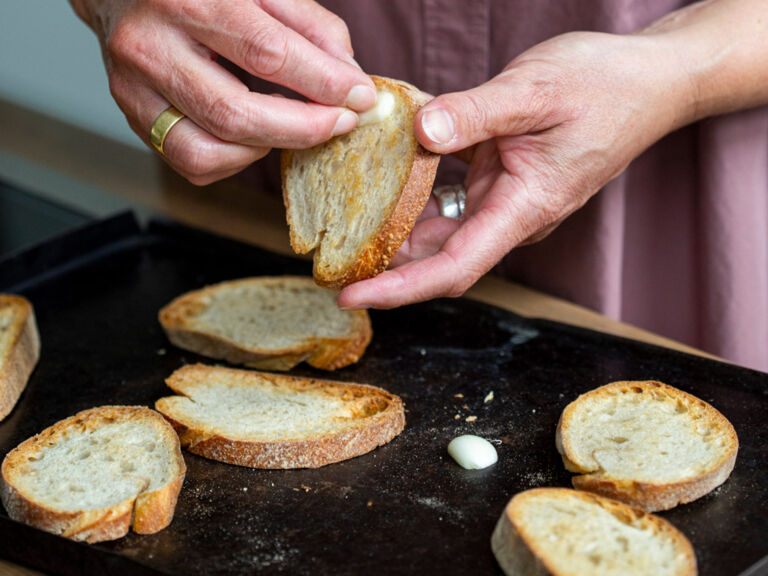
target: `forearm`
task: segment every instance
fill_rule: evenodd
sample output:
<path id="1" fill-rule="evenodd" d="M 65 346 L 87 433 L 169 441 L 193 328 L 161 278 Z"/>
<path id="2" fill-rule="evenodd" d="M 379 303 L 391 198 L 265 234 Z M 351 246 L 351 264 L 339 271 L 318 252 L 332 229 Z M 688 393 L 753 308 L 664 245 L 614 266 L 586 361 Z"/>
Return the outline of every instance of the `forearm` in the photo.
<path id="1" fill-rule="evenodd" d="M 684 76 L 681 80 L 687 84 L 686 101 L 681 103 L 679 118 L 681 125 L 709 116 L 727 113 L 768 103 L 768 3 L 764 0 L 706 0 L 669 14 L 638 34 L 654 38 L 663 46 L 671 59 L 675 59 Z"/>

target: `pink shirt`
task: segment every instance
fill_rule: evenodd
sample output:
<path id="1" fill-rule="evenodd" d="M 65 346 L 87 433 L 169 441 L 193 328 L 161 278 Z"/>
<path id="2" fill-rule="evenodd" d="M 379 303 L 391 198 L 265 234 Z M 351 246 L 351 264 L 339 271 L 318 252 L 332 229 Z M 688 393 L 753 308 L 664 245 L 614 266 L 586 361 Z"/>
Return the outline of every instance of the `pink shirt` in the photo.
<path id="1" fill-rule="evenodd" d="M 513 250 L 496 269 L 503 276 L 589 307 L 606 315 L 709 351 L 743 365 L 768 371 L 768 109 L 762 108 L 707 120 L 670 134 L 635 160 L 621 176 L 609 184 L 546 239 L 538 244 Z M 367 72 L 406 80 L 433 94 L 469 89 L 498 73 L 511 59 L 536 43 L 565 32 L 579 30 L 625 33 L 637 30 L 687 2 L 676 0 L 387 0 L 327 0 L 322 3 L 348 22 L 356 59 Z M 467 166 L 452 158 L 443 158 L 438 178 L 441 183 L 461 182 Z M 279 185 L 273 175 L 271 185 Z"/>

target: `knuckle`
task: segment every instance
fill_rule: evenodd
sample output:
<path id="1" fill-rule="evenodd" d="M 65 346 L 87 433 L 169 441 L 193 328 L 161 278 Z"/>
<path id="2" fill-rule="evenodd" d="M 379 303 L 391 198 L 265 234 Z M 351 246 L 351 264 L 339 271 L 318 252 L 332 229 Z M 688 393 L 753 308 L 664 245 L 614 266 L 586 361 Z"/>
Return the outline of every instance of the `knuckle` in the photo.
<path id="1" fill-rule="evenodd" d="M 230 98 L 217 98 L 212 104 L 207 115 L 209 119 L 211 132 L 218 137 L 227 141 L 238 141 L 246 132 L 251 123 L 251 119 L 246 107 L 238 100 Z"/>
<path id="2" fill-rule="evenodd" d="M 129 60 L 134 52 L 138 42 L 138 35 L 137 30 L 127 19 L 123 19 L 115 25 L 106 41 L 106 50 L 110 57 L 115 61 L 122 61 Z"/>
<path id="3" fill-rule="evenodd" d="M 153 43 L 151 35 L 143 34 L 138 26 L 131 19 L 125 18 L 115 25 L 106 43 L 106 50 L 112 65 L 106 66 L 110 73 L 115 69 L 121 69 L 137 70 L 148 76 L 152 77 L 158 67 L 157 60 L 157 51 Z"/>
<path id="4" fill-rule="evenodd" d="M 321 102 L 327 102 L 331 103 L 336 100 L 335 96 L 342 98 L 345 96 L 340 96 L 341 89 L 341 84 L 338 78 L 329 74 L 323 74 L 318 80 L 313 92 L 315 99 Z"/>
<path id="5" fill-rule="evenodd" d="M 272 25 L 267 25 L 259 28 L 242 40 L 241 47 L 241 56 L 243 60 L 251 70 L 259 75 L 268 76 L 278 75 L 286 66 L 290 45 L 287 35 L 279 27 Z"/>
<path id="6" fill-rule="evenodd" d="M 205 143 L 188 139 L 184 139 L 176 143 L 175 152 L 173 155 L 173 164 L 176 170 L 191 182 L 200 185 L 211 182 L 210 176 L 218 170 L 218 161 L 216 157 Z"/>
<path id="7" fill-rule="evenodd" d="M 479 129 L 484 132 L 490 132 L 494 128 L 491 125 L 488 106 L 475 94 L 469 92 L 464 95 L 464 100 L 461 107 L 464 119 L 467 125 L 467 129 L 471 127 L 472 131 Z"/>
<path id="8" fill-rule="evenodd" d="M 454 281 L 450 287 L 447 294 L 448 297 L 455 298 L 461 297 L 469 288 L 472 284 L 472 282 L 465 278 L 461 278 Z"/>

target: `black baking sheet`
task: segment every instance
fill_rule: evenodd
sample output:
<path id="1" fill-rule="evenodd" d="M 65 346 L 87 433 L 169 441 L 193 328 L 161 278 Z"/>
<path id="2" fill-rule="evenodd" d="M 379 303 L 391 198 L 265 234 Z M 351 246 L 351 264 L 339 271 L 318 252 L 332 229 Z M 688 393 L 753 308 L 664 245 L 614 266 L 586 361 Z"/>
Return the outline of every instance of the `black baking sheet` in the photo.
<path id="1" fill-rule="evenodd" d="M 152 536 L 131 534 L 118 541 L 89 546 L 62 539 L 19 524 L 0 514 L 0 555 L 52 574 L 498 574 L 490 548 L 490 534 L 508 499 L 518 491 L 538 486 L 569 486 L 570 474 L 564 470 L 554 445 L 555 426 L 562 408 L 580 393 L 617 379 L 658 379 L 710 401 L 732 421 L 742 442 L 735 470 L 725 485 L 698 501 L 661 514 L 683 531 L 695 545 L 701 575 L 735 575 L 768 553 L 767 437 L 768 375 L 738 367 L 548 321 L 524 319 L 504 310 L 459 298 L 371 313 L 375 338 L 360 363 L 331 374 L 331 378 L 377 384 L 403 397 L 407 408 L 406 430 L 389 444 L 359 458 L 315 470 L 261 471 L 220 464 L 185 453 L 188 470 L 172 526 Z M 179 294 L 214 282 L 254 275 L 310 273 L 310 264 L 166 222 L 155 222 L 142 231 L 130 214 L 94 224 L 0 262 L 0 291 L 22 292 L 34 303 L 42 341 L 42 358 L 14 412 L 0 425 L 0 448 L 3 454 L 34 433 L 80 410 L 103 404 L 145 404 L 170 393 L 163 381 L 176 367 L 205 359 L 170 346 L 156 320 L 157 309 Z M 463 471 L 446 455 L 448 440 L 467 432 L 497 441 L 499 463 L 483 471 Z M 302 366 L 293 373 L 328 377 L 325 373 Z"/>

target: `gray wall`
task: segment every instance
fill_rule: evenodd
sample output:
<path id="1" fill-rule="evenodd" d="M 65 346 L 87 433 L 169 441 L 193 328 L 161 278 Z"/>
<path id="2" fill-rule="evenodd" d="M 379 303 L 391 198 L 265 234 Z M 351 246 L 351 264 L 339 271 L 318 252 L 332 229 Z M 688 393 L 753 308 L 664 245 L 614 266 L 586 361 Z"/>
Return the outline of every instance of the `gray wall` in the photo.
<path id="1" fill-rule="evenodd" d="M 0 0 L 0 98 L 28 107 L 141 149 L 145 149 L 144 145 L 129 127 L 122 113 L 111 98 L 98 43 L 95 36 L 75 14 L 66 0 Z"/>

